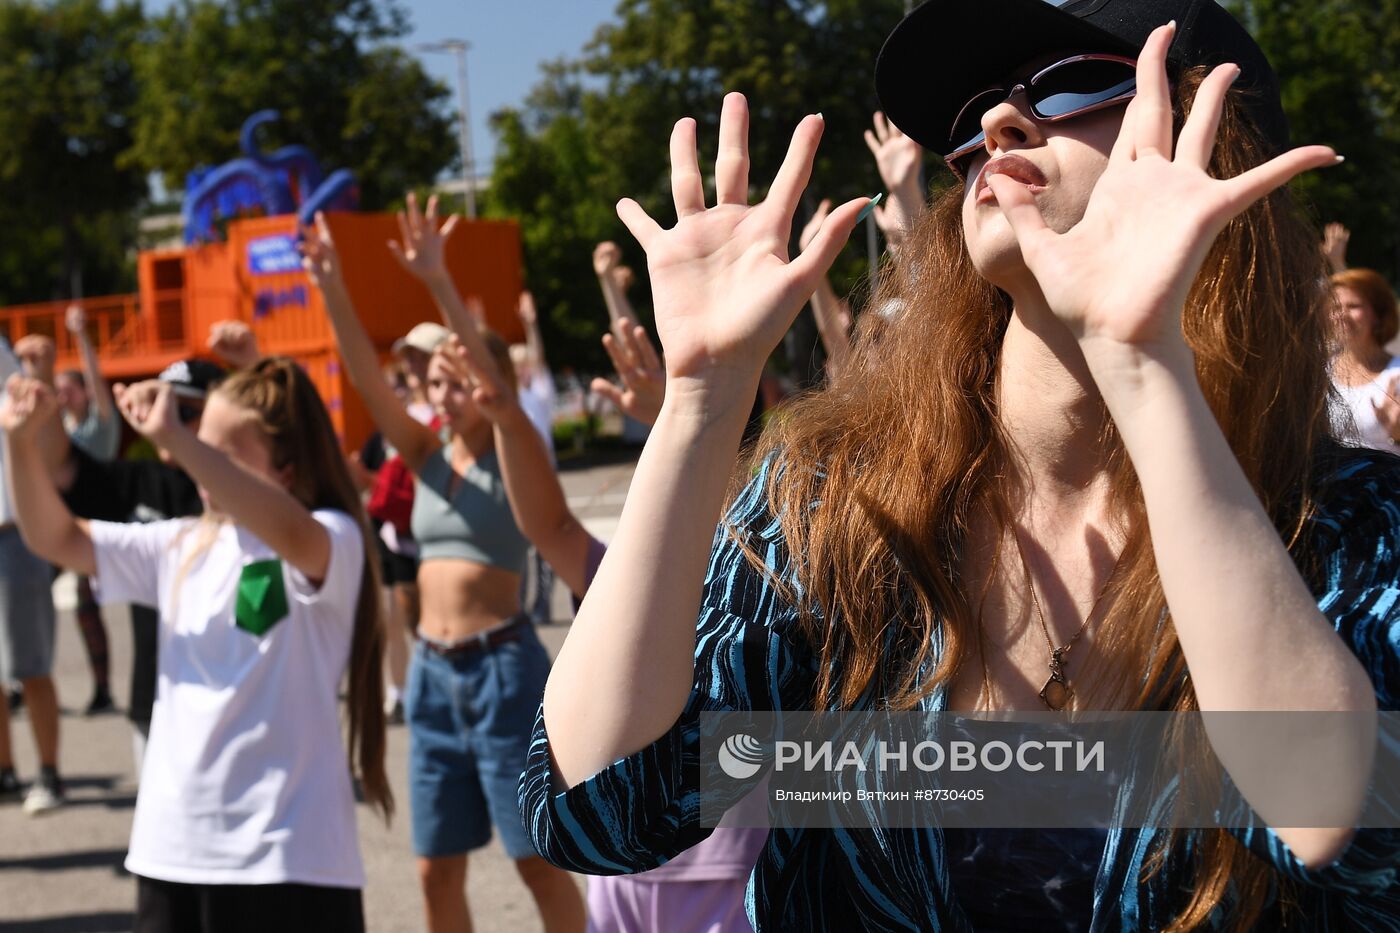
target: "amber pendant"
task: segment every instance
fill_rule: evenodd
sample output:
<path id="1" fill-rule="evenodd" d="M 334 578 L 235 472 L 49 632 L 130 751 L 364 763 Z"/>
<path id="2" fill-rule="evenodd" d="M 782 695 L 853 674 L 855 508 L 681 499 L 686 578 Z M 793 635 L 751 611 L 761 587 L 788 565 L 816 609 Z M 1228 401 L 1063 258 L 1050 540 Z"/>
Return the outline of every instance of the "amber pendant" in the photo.
<path id="1" fill-rule="evenodd" d="M 1064 648 L 1057 648 L 1052 651 L 1052 655 L 1049 665 L 1051 672 L 1050 676 L 1042 687 L 1039 695 L 1050 709 L 1056 711 L 1063 710 L 1073 697 L 1073 691 L 1063 673 L 1063 657 Z"/>
<path id="2" fill-rule="evenodd" d="M 1039 694 L 1050 710 L 1061 711 L 1066 707 L 1073 696 L 1073 690 L 1061 674 L 1057 672 L 1046 681 Z"/>

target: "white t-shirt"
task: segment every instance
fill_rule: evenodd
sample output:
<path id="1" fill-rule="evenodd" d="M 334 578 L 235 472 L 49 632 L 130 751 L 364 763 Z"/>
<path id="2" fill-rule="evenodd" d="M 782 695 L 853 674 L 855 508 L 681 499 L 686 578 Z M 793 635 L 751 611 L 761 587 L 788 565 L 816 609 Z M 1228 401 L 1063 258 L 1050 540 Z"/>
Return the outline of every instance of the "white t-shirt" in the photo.
<path id="1" fill-rule="evenodd" d="M 1378 404 L 1383 399 L 1388 381 L 1400 371 L 1400 356 L 1393 357 L 1375 380 L 1359 386 L 1346 386 L 1334 380 L 1333 384 L 1343 403 L 1340 407 L 1333 403 L 1329 412 L 1334 435 L 1344 443 L 1353 446 L 1362 446 L 1400 454 L 1400 449 L 1377 419 L 1373 403 Z"/>
<path id="2" fill-rule="evenodd" d="M 325 510 L 313 514 L 331 535 L 331 555 L 325 579 L 318 589 L 291 565 L 281 564 L 288 614 L 259 637 L 235 625 L 235 606 L 244 565 L 278 557 L 252 534 L 227 522 L 214 526 L 213 543 L 185 569 L 186 556 L 208 537 L 209 519 L 180 519 L 141 525 L 91 522 L 101 602 L 159 606 L 159 683 L 125 868 L 134 874 L 164 881 L 201 884 L 297 883 L 362 889 L 365 877 L 358 846 L 353 794 L 337 702 L 339 684 L 348 663 L 364 558 L 363 542 L 358 524 L 344 512 Z"/>

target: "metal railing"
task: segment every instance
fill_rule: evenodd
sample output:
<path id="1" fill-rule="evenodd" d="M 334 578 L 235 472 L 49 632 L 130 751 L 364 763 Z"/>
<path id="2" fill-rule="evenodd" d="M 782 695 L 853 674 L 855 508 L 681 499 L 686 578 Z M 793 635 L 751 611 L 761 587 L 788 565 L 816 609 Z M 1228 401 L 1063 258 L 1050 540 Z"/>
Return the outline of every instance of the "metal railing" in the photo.
<path id="1" fill-rule="evenodd" d="M 158 356 L 183 350 L 187 344 L 183 326 L 170 328 L 162 336 L 143 314 L 139 295 L 130 294 L 13 306 L 0 308 L 0 335 L 6 336 L 12 344 L 31 334 L 43 335 L 55 341 L 57 367 L 66 368 L 80 364 L 75 337 L 68 331 L 65 319 L 67 308 L 75 303 L 83 307 L 87 320 L 88 336 L 100 360 L 104 363 Z M 185 296 L 180 288 L 153 293 L 154 306 L 171 303 L 181 306 Z"/>

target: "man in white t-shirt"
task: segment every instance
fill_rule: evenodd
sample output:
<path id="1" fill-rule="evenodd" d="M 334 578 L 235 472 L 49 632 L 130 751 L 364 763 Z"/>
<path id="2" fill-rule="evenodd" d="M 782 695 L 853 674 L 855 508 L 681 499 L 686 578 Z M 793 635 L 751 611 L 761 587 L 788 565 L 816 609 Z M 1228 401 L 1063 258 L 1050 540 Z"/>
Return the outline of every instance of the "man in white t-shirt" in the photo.
<path id="1" fill-rule="evenodd" d="M 62 806 L 65 794 L 58 770 L 59 714 L 56 692 L 51 675 L 54 648 L 55 616 L 51 587 L 52 567 L 28 551 L 16 527 L 10 501 L 8 477 L 5 473 L 3 438 L 0 434 L 0 569 L 0 685 L 21 683 L 41 767 L 40 774 L 24 796 L 24 811 L 33 816 Z M 0 803 L 21 797 L 21 786 L 14 770 L 8 701 L 0 695 Z M 0 385 L 22 369 L 7 341 L 0 337 Z M 55 418 L 50 430 L 63 430 Z"/>

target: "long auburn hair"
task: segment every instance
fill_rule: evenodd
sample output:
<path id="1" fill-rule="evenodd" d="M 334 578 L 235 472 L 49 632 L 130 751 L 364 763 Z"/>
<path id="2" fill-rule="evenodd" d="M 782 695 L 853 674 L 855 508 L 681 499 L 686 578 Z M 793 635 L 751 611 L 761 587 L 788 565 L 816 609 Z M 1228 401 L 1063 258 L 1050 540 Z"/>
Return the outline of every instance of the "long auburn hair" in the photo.
<path id="1" fill-rule="evenodd" d="M 292 467 L 291 494 L 308 510 L 333 509 L 349 514 L 360 526 L 365 555 L 356 608 L 349 665 L 348 733 L 347 748 L 351 771 L 359 777 L 365 799 L 389 821 L 395 807 L 385 768 L 386 741 L 382 671 L 384 645 L 380 616 L 380 576 L 371 528 L 347 467 L 328 414 L 313 382 L 296 362 L 285 356 L 269 356 L 225 379 L 214 392 L 254 415 L 271 448 L 274 468 Z"/>
<path id="2" fill-rule="evenodd" d="M 1005 534 L 1012 523 L 1006 485 L 1012 474 L 1011 445 L 1000 424 L 995 400 L 1002 343 L 1012 310 L 1008 296 L 980 277 L 964 245 L 961 185 L 938 197 L 882 277 L 869 306 L 896 312 L 864 314 L 857 325 L 851 361 L 828 389 L 796 401 L 771 423 L 752 454 L 754 463 L 773 457 L 766 495 L 792 555 L 802 630 L 821 655 L 813 708 L 850 709 L 869 691 L 885 709 L 911 709 L 948 683 L 979 649 L 978 594 L 971 592 L 962 563 L 973 526 L 990 519 Z M 1316 497 L 1317 458 L 1326 445 L 1327 333 L 1323 262 L 1316 238 L 1285 190 L 1254 204 L 1218 236 L 1191 290 L 1182 321 L 1203 392 L 1254 490 L 1305 575 L 1311 572 L 1303 533 Z M 1138 478 L 1105 409 L 1102 443 L 1109 456 L 1112 504 L 1127 540 L 1094 650 L 1103 672 L 1092 684 L 1109 709 L 1197 710 L 1196 698 L 1161 588 Z M 1252 928 L 1274 892 L 1286 903 L 1289 887 L 1226 830 L 1168 834 L 1145 868 L 1143 879 L 1171 864 L 1195 867 L 1191 899 L 1169 930 L 1195 929 L 1229 896 L 1228 923 L 1239 930 Z M 1238 89 L 1228 96 L 1209 172 L 1231 178 L 1260 163 L 1267 147 L 1241 108 Z M 1194 68 L 1179 77 L 1176 94 L 1177 131 L 1208 69 Z"/>

